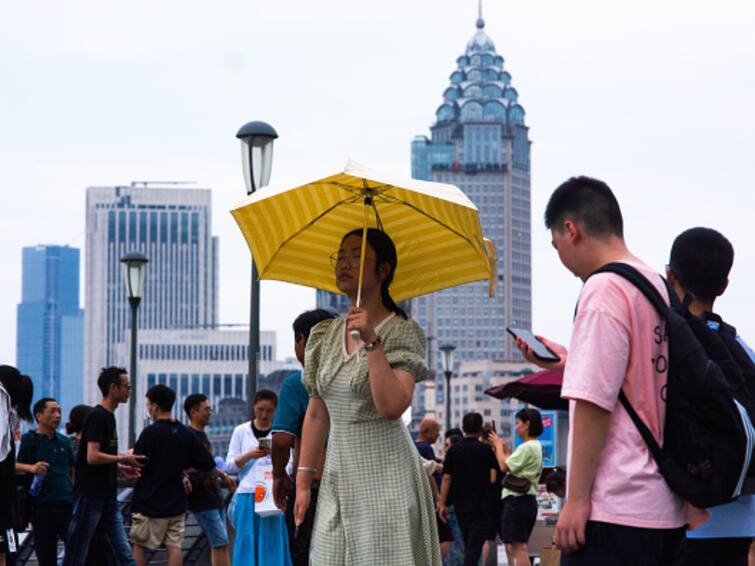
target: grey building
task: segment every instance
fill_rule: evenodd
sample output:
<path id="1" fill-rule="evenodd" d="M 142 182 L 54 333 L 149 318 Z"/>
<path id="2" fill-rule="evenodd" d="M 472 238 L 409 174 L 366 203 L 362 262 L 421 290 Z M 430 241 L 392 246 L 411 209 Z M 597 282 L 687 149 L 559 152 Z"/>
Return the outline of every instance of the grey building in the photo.
<path id="1" fill-rule="evenodd" d="M 131 251 L 139 251 L 149 258 L 144 295 L 138 313 L 139 329 L 177 329 L 212 328 L 217 325 L 217 239 L 211 233 L 211 190 L 178 187 L 168 184 L 133 183 L 127 186 L 91 187 L 87 189 L 86 212 L 84 399 L 90 405 L 101 398 L 95 382 L 100 368 L 111 365 L 128 365 L 128 357 L 117 354 L 117 345 L 129 340 L 130 312 L 124 287 L 120 257 Z M 122 438 L 127 438 L 126 410 L 119 413 L 119 431 Z"/>
<path id="2" fill-rule="evenodd" d="M 502 57 L 496 51 L 493 41 L 484 31 L 485 24 L 481 17 L 476 22 L 477 29 L 450 75 L 450 82 L 436 111 L 430 137 L 416 136 L 411 145 L 412 173 L 413 178 L 455 184 L 478 206 L 484 235 L 495 243 L 497 250 L 497 286 L 495 298 L 487 298 L 487 283 L 483 282 L 445 290 L 412 301 L 412 315 L 424 328 L 430 345 L 428 359 L 429 365 L 438 371 L 442 368 L 437 346 L 446 342 L 456 344 L 456 361 L 462 363 L 476 360 L 521 361 L 520 354 L 505 332 L 506 326 L 531 327 L 530 144 L 524 111 Z M 442 403 L 443 387 L 438 384 L 438 401 Z M 423 395 L 418 390 L 417 401 Z"/>

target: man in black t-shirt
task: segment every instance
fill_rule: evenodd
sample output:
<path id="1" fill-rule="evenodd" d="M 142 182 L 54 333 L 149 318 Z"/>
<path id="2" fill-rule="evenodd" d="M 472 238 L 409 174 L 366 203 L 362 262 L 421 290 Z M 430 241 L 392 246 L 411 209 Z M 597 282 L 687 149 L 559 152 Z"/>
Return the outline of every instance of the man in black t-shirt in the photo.
<path id="1" fill-rule="evenodd" d="M 128 402 L 130 390 L 129 378 L 124 368 L 111 367 L 102 369 L 97 382 L 104 399 L 89 414 L 84 424 L 77 459 L 74 490 L 73 515 L 66 538 L 64 566 L 81 566 L 85 564 L 91 541 L 96 531 L 102 534 L 112 549 L 119 565 L 133 566 L 135 563 L 131 553 L 117 500 L 117 476 L 120 465 L 124 475 L 135 476 L 141 466 L 142 458 L 133 454 L 117 454 L 118 440 L 114 412 L 119 404 Z"/>
<path id="2" fill-rule="evenodd" d="M 465 548 L 464 566 L 477 566 L 490 526 L 488 501 L 491 493 L 491 485 L 496 481 L 498 466 L 494 453 L 489 446 L 480 442 L 479 437 L 483 421 L 480 413 L 469 413 L 463 417 L 462 426 L 465 436 L 461 441 L 457 442 L 448 450 L 444 463 L 443 478 L 438 512 L 442 520 L 447 520 L 448 514 L 447 506 L 452 504 L 462 532 Z"/>
<path id="3" fill-rule="evenodd" d="M 227 489 L 233 493 L 236 485 L 232 478 L 216 468 L 208 473 L 196 472 L 190 474 L 191 490 L 188 499 L 189 510 L 193 513 L 209 542 L 212 549 L 211 561 L 213 566 L 230 566 L 228 547 L 229 542 L 226 524 L 225 506 L 218 482 L 224 483 Z M 212 409 L 206 396 L 200 393 L 187 396 L 184 402 L 184 409 L 189 419 L 189 429 L 212 455 L 212 446 L 204 430 L 208 426 L 212 413 Z"/>
<path id="4" fill-rule="evenodd" d="M 142 431 L 134 447 L 134 453 L 145 457 L 146 461 L 140 477 L 136 484 L 132 501 L 132 524 L 130 536 L 137 565 L 145 565 L 145 549 L 154 550 L 166 546 L 168 566 L 179 566 L 182 562 L 182 546 L 187 506 L 187 499 L 183 481 L 183 471 L 191 468 L 205 473 L 215 468 L 215 463 L 211 455 L 194 434 L 185 426 L 173 418 L 172 411 L 176 396 L 174 391 L 165 385 L 157 384 L 147 391 L 147 411 L 154 422 Z"/>

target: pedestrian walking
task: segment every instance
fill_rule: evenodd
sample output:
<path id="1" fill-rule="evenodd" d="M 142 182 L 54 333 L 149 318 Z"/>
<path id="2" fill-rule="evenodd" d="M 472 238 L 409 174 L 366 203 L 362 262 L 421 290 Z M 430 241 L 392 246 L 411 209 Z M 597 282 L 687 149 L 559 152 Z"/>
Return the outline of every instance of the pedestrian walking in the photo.
<path id="1" fill-rule="evenodd" d="M 464 559 L 464 545 L 462 533 L 457 519 L 455 513 L 453 504 L 449 503 L 447 506 L 447 519 L 445 522 L 450 529 L 453 540 L 448 551 L 443 558 L 443 566 L 460 566 Z M 463 439 L 463 433 L 460 428 L 455 427 L 444 433 L 444 441 L 443 454 L 444 460 L 447 455 L 451 447 Z M 443 543 L 441 543 L 441 550 L 443 553 Z M 440 504 L 440 494 L 439 496 L 438 505 Z M 442 481 L 442 468 L 441 470 L 441 483 Z M 439 530 L 439 538 L 441 536 Z"/>
<path id="2" fill-rule="evenodd" d="M 409 320 L 390 295 L 390 287 L 397 264 L 396 248 L 388 235 L 379 229 L 366 229 L 366 241 L 362 241 L 363 230 L 359 229 L 345 235 L 331 260 L 338 289 L 350 297 L 352 306 L 346 317 L 320 323 L 312 329 L 307 347 L 302 381 L 310 394 L 297 479 L 296 523 L 301 524 L 310 504 L 310 487 L 320 461 L 328 429 L 328 456 L 321 486 L 310 557 L 312 566 L 372 565 L 378 556 L 384 566 L 439 566 L 440 553 L 432 495 L 419 456 L 400 417 L 410 405 L 415 382 L 424 379 L 427 372 L 424 362 L 425 338 L 418 324 Z M 360 265 L 364 265 L 360 308 L 356 307 L 360 286 Z"/>
<path id="3" fill-rule="evenodd" d="M 81 437 L 85 420 L 93 408 L 88 405 L 81 404 L 73 407 L 69 413 L 68 421 L 66 422 L 65 429 L 72 443 L 73 452 L 75 457 L 78 455 Z M 75 461 L 74 463 L 74 470 L 75 468 Z"/>
<path id="4" fill-rule="evenodd" d="M 33 385 L 29 376 L 23 376 L 14 366 L 0 365 L 0 566 L 6 566 L 8 556 L 14 556 L 17 546 L 15 509 L 16 505 L 15 436 L 20 420 L 32 421 L 30 406 L 33 395 Z"/>
<path id="5" fill-rule="evenodd" d="M 291 557 L 293 566 L 308 566 L 310 545 L 325 455 L 318 466 L 318 472 L 313 479 L 311 490 L 311 503 L 303 522 L 297 529 L 294 524 L 294 517 L 296 470 L 299 462 L 303 424 L 309 400 L 309 396 L 301 381 L 301 372 L 294 372 L 285 379 L 282 385 L 272 428 L 272 454 L 274 486 L 273 490 L 276 504 L 281 509 L 285 511 Z M 317 323 L 337 317 L 333 312 L 321 308 L 300 314 L 293 323 L 295 355 L 300 364 L 304 366 L 304 355 L 311 330 Z M 288 469 L 293 451 L 293 463 L 291 476 Z"/>
<path id="6" fill-rule="evenodd" d="M 32 520 L 35 552 L 40 566 L 57 566 L 57 544 L 59 538 L 64 541 L 71 519 L 73 490 L 72 471 L 75 461 L 72 443 L 68 437 L 57 432 L 62 417 L 60 405 L 53 398 L 42 398 L 34 404 L 33 411 L 34 417 L 37 422 L 37 428 L 24 434 L 22 438 L 15 470 L 33 475 L 32 487 L 35 481 L 41 483 L 41 489 L 31 497 L 32 511 Z"/>
<path id="7" fill-rule="evenodd" d="M 192 472 L 189 476 L 191 490 L 188 496 L 188 508 L 194 515 L 210 545 L 212 566 L 231 566 L 228 549 L 229 541 L 226 523 L 225 503 L 219 484 L 223 484 L 233 494 L 237 484 L 229 475 L 216 468 L 208 472 Z M 184 410 L 189 420 L 189 429 L 210 454 L 214 455 L 212 444 L 205 431 L 211 420 L 212 408 L 206 396 L 200 393 L 188 395 L 184 402 Z"/>
<path id="8" fill-rule="evenodd" d="M 477 566 L 486 539 L 490 530 L 490 515 L 488 504 L 491 493 L 491 485 L 495 484 L 498 466 L 493 452 L 489 446 L 479 441 L 483 420 L 479 413 L 474 412 L 464 415 L 462 421 L 463 439 L 451 446 L 445 458 L 439 508 L 439 515 L 442 520 L 448 521 L 448 506 L 452 504 L 462 533 L 464 544 L 464 566 Z"/>
<path id="9" fill-rule="evenodd" d="M 426 460 L 438 463 L 433 446 L 437 441 L 440 436 L 440 425 L 436 420 L 429 417 L 424 417 L 420 423 L 418 434 L 415 445 L 421 457 Z M 442 521 L 436 512 L 436 523 L 441 551 L 441 557 L 444 561 L 450 551 L 454 541 L 454 536 L 448 521 Z M 440 500 L 439 495 L 442 478 L 442 465 L 433 466 L 433 472 L 430 477 L 434 484 L 433 489 L 433 494 L 436 505 L 436 511 Z"/>
<path id="10" fill-rule="evenodd" d="M 134 454 L 143 458 L 144 466 L 135 486 L 132 501 L 132 523 L 129 535 L 133 546 L 134 558 L 138 566 L 145 566 L 145 549 L 154 551 L 165 546 L 168 566 L 181 566 L 183 562 L 182 550 L 187 504 L 183 472 L 190 469 L 205 472 L 215 469 L 215 461 L 196 436 L 185 426 L 173 418 L 173 407 L 176 395 L 173 390 L 161 383 L 150 388 L 146 394 L 146 409 L 153 422 L 142 431 L 134 446 Z"/>
<path id="11" fill-rule="evenodd" d="M 665 322 L 636 286 L 615 273 L 591 274 L 604 265 L 615 262 L 626 262 L 646 277 L 668 303 L 668 295 L 663 279 L 628 250 L 623 237 L 623 220 L 618 202 L 605 182 L 586 177 L 576 177 L 564 182 L 551 196 L 545 212 L 545 223 L 562 264 L 585 282 L 579 299 L 569 350 L 544 338 L 543 342 L 560 358 L 558 362 L 544 363 L 534 356 L 531 348 L 519 338 L 516 342 L 529 361 L 547 369 L 564 370 L 562 396 L 570 400 L 567 497 L 556 527 L 555 542 L 563 551 L 563 566 L 601 564 L 659 566 L 680 564 L 683 559 L 685 524 L 695 525 L 705 518 L 701 512 L 686 514 L 685 502 L 668 487 L 635 424 L 617 398 L 622 390 L 644 423 L 649 427 L 657 442 L 662 444 L 665 415 L 664 390 L 667 378 L 668 343 L 664 340 Z"/>
<path id="12" fill-rule="evenodd" d="M 733 245 L 719 232 L 710 228 L 698 227 L 683 231 L 675 240 L 671 248 L 669 264 L 667 268 L 667 278 L 681 302 L 690 295 L 689 309 L 691 313 L 708 321 L 708 325 L 719 334 L 727 347 L 731 349 L 733 359 L 744 365 L 745 377 L 751 379 L 755 378 L 755 353 L 737 333 L 735 328 L 726 323 L 714 310 L 715 300 L 725 292 L 729 282 L 728 278 L 734 259 Z M 711 566 L 722 564 L 729 566 L 747 566 L 750 545 L 755 533 L 755 495 L 745 495 L 729 503 L 709 509 L 710 519 L 699 528 L 687 532 L 686 566 Z"/>
<path id="13" fill-rule="evenodd" d="M 239 473 L 238 487 L 229 507 L 229 520 L 235 531 L 235 536 L 232 561 L 234 566 L 291 566 L 291 561 L 284 515 L 261 516 L 255 512 L 256 470 L 265 467 L 272 467 L 271 452 L 271 430 L 277 403 L 277 395 L 269 390 L 259 390 L 252 401 L 253 419 L 239 425 L 234 429 L 229 446 L 226 462 L 227 470 L 231 473 Z"/>
<path id="14" fill-rule="evenodd" d="M 543 468 L 543 447 L 537 439 L 544 431 L 540 412 L 533 408 L 524 408 L 515 414 L 515 426 L 516 434 L 525 441 L 510 454 L 503 440 L 493 432 L 489 437 L 495 448 L 495 453 L 501 473 L 505 475 L 503 479 L 503 490 L 500 496 L 503 502 L 500 517 L 500 526 L 501 538 L 504 543 L 509 564 L 523 566 L 530 564 L 529 557 L 528 542 L 537 519 L 538 507 L 536 499 L 538 482 Z M 510 478 L 517 478 L 513 481 L 506 481 Z"/>
<path id="15" fill-rule="evenodd" d="M 131 566 L 135 564 L 128 541 L 117 497 L 117 480 L 119 469 L 132 478 L 142 466 L 143 456 L 131 454 L 118 454 L 118 442 L 117 429 L 114 413 L 119 405 L 128 402 L 130 391 L 129 377 L 125 369 L 112 366 L 102 369 L 96 382 L 104 399 L 88 414 L 83 428 L 79 450 L 77 455 L 72 519 L 66 537 L 64 566 L 82 566 L 86 563 L 91 541 L 96 533 L 101 536 L 114 555 L 115 561 L 121 566 Z"/>

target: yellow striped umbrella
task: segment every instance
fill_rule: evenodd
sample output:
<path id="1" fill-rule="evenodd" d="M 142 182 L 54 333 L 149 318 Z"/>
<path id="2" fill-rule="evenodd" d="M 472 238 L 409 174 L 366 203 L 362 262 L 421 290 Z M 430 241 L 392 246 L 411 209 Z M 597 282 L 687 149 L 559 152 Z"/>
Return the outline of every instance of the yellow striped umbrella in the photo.
<path id="1" fill-rule="evenodd" d="M 391 237 L 397 247 L 398 263 L 391 289 L 393 299 L 400 301 L 442 289 L 480 280 L 490 280 L 495 281 L 495 249 L 489 241 L 483 239 L 477 208 L 462 191 L 453 185 L 395 178 L 349 162 L 342 172 L 294 187 L 263 187 L 231 211 L 250 248 L 261 279 L 279 280 L 339 293 L 329 257 L 339 246 L 344 235 L 357 228 L 380 227 Z"/>

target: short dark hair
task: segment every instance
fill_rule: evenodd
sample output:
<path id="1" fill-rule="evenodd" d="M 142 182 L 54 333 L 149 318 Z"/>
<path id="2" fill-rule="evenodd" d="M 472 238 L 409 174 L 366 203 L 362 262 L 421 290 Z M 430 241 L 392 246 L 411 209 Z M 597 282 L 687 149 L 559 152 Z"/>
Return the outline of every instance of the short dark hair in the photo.
<path id="1" fill-rule="evenodd" d="M 482 427 L 483 421 L 482 415 L 476 412 L 472 412 L 464 415 L 462 421 L 462 428 L 465 434 L 472 435 L 474 434 L 477 435 L 480 433 Z"/>
<path id="2" fill-rule="evenodd" d="M 10 398 L 10 405 L 14 408 L 21 419 L 28 421 L 32 421 L 33 417 L 30 408 L 34 390 L 33 383 L 30 377 L 26 375 L 22 375 L 18 369 L 13 366 L 5 365 L 0 365 L 0 383 L 7 392 Z"/>
<path id="3" fill-rule="evenodd" d="M 454 427 L 445 432 L 445 437 L 456 436 L 463 437 L 463 433 L 461 429 L 458 427 Z"/>
<path id="4" fill-rule="evenodd" d="M 110 385 L 114 385 L 117 387 L 121 387 L 121 375 L 129 373 L 123 368 L 115 366 L 111 366 L 106 368 L 102 368 L 97 381 L 97 384 L 101 392 L 103 397 L 107 397 L 110 389 Z"/>
<path id="5" fill-rule="evenodd" d="M 158 384 L 151 387 L 146 394 L 147 399 L 158 406 L 162 411 L 167 412 L 171 411 L 175 402 L 176 394 L 174 390 L 163 384 Z"/>
<path id="6" fill-rule="evenodd" d="M 561 232 L 563 222 L 570 219 L 580 224 L 589 235 L 598 238 L 613 236 L 623 238 L 623 219 L 618 202 L 608 185 L 604 182 L 587 176 L 571 177 L 559 186 L 552 194 L 547 205 L 545 213 L 545 225 L 547 229 L 555 229 Z"/>
<path id="7" fill-rule="evenodd" d="M 81 404 L 72 408 L 69 414 L 68 421 L 65 426 L 67 434 L 72 435 L 82 431 L 84 422 L 91 411 L 93 407 Z"/>
<path id="8" fill-rule="evenodd" d="M 273 391 L 266 389 L 258 390 L 253 400 L 252 406 L 256 405 L 260 401 L 268 400 L 272 402 L 275 407 L 277 407 L 278 399 L 277 395 Z"/>
<path id="9" fill-rule="evenodd" d="M 35 420 L 39 421 L 36 414 L 43 413 L 45 410 L 48 402 L 58 402 L 53 398 L 45 397 L 40 399 L 34 404 L 33 409 L 33 413 Z"/>
<path id="10" fill-rule="evenodd" d="M 716 298 L 725 287 L 734 260 L 734 249 L 729 240 L 716 230 L 703 227 L 695 227 L 682 232 L 673 242 L 670 255 L 669 267 L 684 289 L 697 298 L 704 300 L 711 300 Z"/>
<path id="11" fill-rule="evenodd" d="M 457 442 L 463 438 L 463 436 L 459 434 L 450 434 L 446 436 L 448 440 L 451 446 L 452 446 L 457 443 Z"/>
<path id="12" fill-rule="evenodd" d="M 543 432 L 544 429 L 540 412 L 534 408 L 523 408 L 515 414 L 515 418 L 518 419 L 524 423 L 529 423 L 529 432 L 531 436 L 536 437 L 540 436 Z"/>
<path id="13" fill-rule="evenodd" d="M 183 406 L 185 412 L 188 418 L 191 419 L 191 410 L 197 410 L 201 404 L 208 400 L 205 394 L 199 393 L 195 393 L 186 397 Z"/>
<path id="14" fill-rule="evenodd" d="M 557 490 L 561 489 L 565 489 L 566 485 L 566 476 L 564 472 L 560 469 L 556 469 L 548 475 L 545 479 L 546 488 L 548 492 L 553 493 Z"/>
<path id="15" fill-rule="evenodd" d="M 308 340 L 311 329 L 320 322 L 330 319 L 337 318 L 337 314 L 328 310 L 322 309 L 314 309 L 301 314 L 294 320 L 293 325 L 294 338 L 297 340 L 302 336 Z"/>

